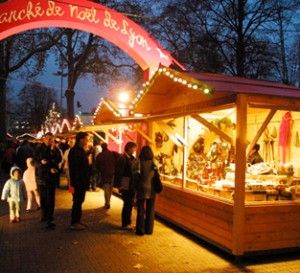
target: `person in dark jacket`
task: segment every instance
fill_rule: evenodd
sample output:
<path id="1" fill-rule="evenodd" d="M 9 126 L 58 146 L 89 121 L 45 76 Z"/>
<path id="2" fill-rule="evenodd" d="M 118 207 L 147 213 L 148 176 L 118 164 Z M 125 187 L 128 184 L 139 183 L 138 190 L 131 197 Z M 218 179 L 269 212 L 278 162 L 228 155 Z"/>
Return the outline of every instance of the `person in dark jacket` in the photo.
<path id="1" fill-rule="evenodd" d="M 153 233 L 154 222 L 154 218 L 155 214 L 154 207 L 156 194 L 153 186 L 152 179 L 154 175 L 153 160 L 153 152 L 149 146 L 143 146 L 140 153 L 139 158 L 139 162 L 140 172 L 138 180 L 137 178 L 136 189 L 137 208 L 136 229 L 136 235 L 142 235 L 147 234 L 149 235 Z"/>
<path id="2" fill-rule="evenodd" d="M 21 168 L 23 174 L 27 167 L 27 158 L 32 158 L 34 150 L 33 149 L 29 142 L 26 140 L 24 140 L 16 150 L 16 161 L 17 165 Z"/>
<path id="3" fill-rule="evenodd" d="M 122 217 L 122 229 L 130 230 L 133 231 L 135 227 L 131 225 L 131 220 L 132 210 L 134 203 L 135 190 L 134 189 L 134 178 L 136 166 L 137 161 L 134 155 L 137 149 L 136 143 L 132 142 L 127 142 L 125 146 L 125 150 L 124 154 L 119 157 L 117 161 L 115 175 L 114 186 L 119 189 L 119 191 L 122 195 L 123 202 Z"/>
<path id="4" fill-rule="evenodd" d="M 108 209 L 110 208 L 110 201 L 112 193 L 113 181 L 115 173 L 116 164 L 117 158 L 114 152 L 110 151 L 108 148 L 107 143 L 102 143 L 101 145 L 102 151 L 97 155 L 95 163 L 95 166 L 101 177 L 101 186 L 104 192 L 105 204 L 105 208 Z"/>
<path id="5" fill-rule="evenodd" d="M 58 172 L 58 165 L 61 160 L 61 156 L 59 150 L 55 146 L 52 133 L 49 132 L 44 135 L 43 140 L 44 143 L 37 148 L 34 153 L 33 159 L 33 163 L 36 168 L 36 180 L 40 196 L 41 210 L 41 222 L 47 221 L 47 226 L 50 228 L 54 228 L 55 226 L 53 215 L 54 214 L 55 202 L 56 175 Z"/>
<path id="6" fill-rule="evenodd" d="M 264 161 L 260 154 L 259 155 L 260 146 L 259 144 L 255 144 L 251 151 L 250 151 L 249 155 L 247 159 L 247 163 L 250 163 L 252 165 L 259 163 L 265 162 Z"/>
<path id="7" fill-rule="evenodd" d="M 82 230 L 86 228 L 85 224 L 81 223 L 82 209 L 82 205 L 85 199 L 86 192 L 89 188 L 90 174 L 90 165 L 88 157 L 89 155 L 87 151 L 88 138 L 88 134 L 85 132 L 79 132 L 76 136 L 76 142 L 74 147 L 70 151 L 68 157 L 69 164 L 70 182 L 71 186 L 74 188 L 73 197 L 73 203 L 71 217 L 71 222 L 70 229 L 75 230 Z"/>
<path id="8" fill-rule="evenodd" d="M 8 141 L 7 146 L 5 149 L 2 160 L 2 168 L 5 174 L 10 174 L 10 170 L 12 166 L 16 163 L 16 144 L 12 141 Z"/>

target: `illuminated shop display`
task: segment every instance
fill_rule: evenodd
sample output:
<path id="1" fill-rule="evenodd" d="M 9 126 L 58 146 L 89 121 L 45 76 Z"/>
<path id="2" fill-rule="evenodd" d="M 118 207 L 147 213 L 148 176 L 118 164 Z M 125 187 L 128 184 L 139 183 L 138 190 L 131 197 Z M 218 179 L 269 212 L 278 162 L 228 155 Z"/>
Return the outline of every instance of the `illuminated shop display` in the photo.
<path id="1" fill-rule="evenodd" d="M 152 130 L 154 142 L 153 149 L 156 155 L 156 159 L 161 174 L 165 183 L 207 194 L 233 200 L 235 184 L 235 164 L 236 158 L 234 144 L 236 121 L 236 112 L 234 108 L 196 115 L 153 122 Z M 278 111 L 269 122 L 262 135 L 257 141 L 260 147 L 259 151 L 264 161 L 253 165 L 247 163 L 245 178 L 246 201 L 268 201 L 295 200 L 300 198 L 300 187 L 299 183 L 300 167 L 297 158 L 300 152 L 299 138 L 297 129 L 300 125 L 300 113 L 294 112 Z M 247 137 L 249 145 L 269 111 L 262 109 L 250 109 L 248 118 L 247 131 Z M 286 113 L 291 113 L 293 127 L 286 125 L 283 130 L 282 119 Z M 280 140 L 287 136 L 286 147 L 280 147 Z M 219 131 L 227 135 L 227 142 L 222 136 L 218 135 Z M 201 123 L 202 119 L 206 121 L 207 127 Z"/>

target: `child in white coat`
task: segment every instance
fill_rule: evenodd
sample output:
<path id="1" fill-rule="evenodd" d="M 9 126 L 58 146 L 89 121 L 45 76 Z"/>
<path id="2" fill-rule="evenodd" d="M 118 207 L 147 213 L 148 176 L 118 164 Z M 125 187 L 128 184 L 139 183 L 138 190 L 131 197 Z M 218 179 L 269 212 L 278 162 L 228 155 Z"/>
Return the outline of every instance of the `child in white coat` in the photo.
<path id="1" fill-rule="evenodd" d="M 37 205 L 37 209 L 40 209 L 40 196 L 38 190 L 36 181 L 35 168 L 33 165 L 33 158 L 27 158 L 26 162 L 27 166 L 27 168 L 24 173 L 23 176 L 23 180 L 25 184 L 27 193 L 27 204 L 26 211 L 29 212 L 31 211 L 32 207 L 33 200 L 35 197 L 35 201 Z"/>
<path id="2" fill-rule="evenodd" d="M 2 200 L 6 200 L 9 204 L 9 215 L 10 223 L 19 222 L 21 221 L 20 215 L 21 207 L 21 202 L 25 200 L 26 200 L 26 192 L 25 185 L 22 179 L 22 172 L 20 168 L 16 166 L 13 166 L 10 171 L 10 174 L 11 178 L 7 180 L 5 184 L 3 189 L 1 198 Z"/>

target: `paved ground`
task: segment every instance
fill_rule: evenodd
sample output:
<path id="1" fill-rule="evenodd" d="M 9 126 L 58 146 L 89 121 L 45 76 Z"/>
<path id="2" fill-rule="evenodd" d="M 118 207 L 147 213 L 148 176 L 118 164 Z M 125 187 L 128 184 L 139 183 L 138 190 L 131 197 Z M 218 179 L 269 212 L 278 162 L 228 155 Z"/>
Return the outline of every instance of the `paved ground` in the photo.
<path id="1" fill-rule="evenodd" d="M 0 273 L 34 273 L 38 272 L 45 273 L 82 273 L 149 272 L 154 273 L 158 272 L 165 273 L 179 272 L 196 273 L 200 272 L 215 273 L 237 272 L 258 273 L 272 273 L 277 272 L 300 273 L 300 253 L 248 258 L 238 262 L 231 256 L 198 239 L 183 232 L 159 220 L 155 222 L 155 230 L 153 235 L 140 237 L 131 232 L 120 230 L 120 216 L 122 203 L 119 198 L 113 196 L 111 209 L 107 211 L 103 208 L 103 192 L 88 192 L 84 203 L 83 220 L 89 227 L 83 231 L 69 231 L 71 196 L 65 188 L 57 189 L 55 218 L 57 226 L 55 230 L 47 230 L 43 224 L 39 223 L 39 211 L 26 213 L 23 206 L 22 223 L 9 224 L 7 204 L 3 201 L 0 202 Z"/>

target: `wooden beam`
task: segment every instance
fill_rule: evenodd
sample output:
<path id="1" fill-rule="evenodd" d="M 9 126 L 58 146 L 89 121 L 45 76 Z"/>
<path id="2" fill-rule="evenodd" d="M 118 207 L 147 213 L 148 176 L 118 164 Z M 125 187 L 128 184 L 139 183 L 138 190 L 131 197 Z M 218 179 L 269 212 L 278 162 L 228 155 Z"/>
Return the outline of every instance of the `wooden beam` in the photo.
<path id="1" fill-rule="evenodd" d="M 249 153 L 255 145 L 265 130 L 271 120 L 275 114 L 277 110 L 277 108 L 272 108 L 274 109 L 271 109 L 268 115 L 259 129 L 257 133 L 253 139 L 248 147 L 247 154 L 248 155 Z"/>
<path id="2" fill-rule="evenodd" d="M 270 96 L 257 96 L 251 95 L 253 96 L 248 96 L 248 103 L 249 107 L 262 108 L 267 109 L 271 109 L 275 107 L 279 110 L 292 111 L 300 111 L 300 100 L 296 98 L 289 98 Z"/>
<path id="3" fill-rule="evenodd" d="M 231 144 L 235 144 L 233 143 L 233 139 L 225 133 L 215 126 L 213 125 L 208 121 L 199 115 L 191 115 L 192 118 L 196 120 L 200 123 L 207 127 L 208 129 L 214 132 L 218 135 L 223 139 L 229 143 Z"/>
<path id="4" fill-rule="evenodd" d="M 141 130 L 139 129 L 137 125 L 134 125 L 134 127 L 140 135 L 142 135 L 149 143 L 153 144 L 153 140 Z"/>
<path id="5" fill-rule="evenodd" d="M 131 141 L 136 142 L 135 138 L 134 140 L 125 130 L 121 132 L 128 137 Z"/>
<path id="6" fill-rule="evenodd" d="M 118 139 L 110 133 L 109 132 L 108 130 L 103 131 L 109 136 L 107 137 L 109 137 L 117 144 L 121 144 L 122 142 L 123 141 Z"/>
<path id="7" fill-rule="evenodd" d="M 106 140 L 100 135 L 95 131 L 90 131 L 95 135 L 101 140 L 104 142 L 106 142 Z"/>
<path id="8" fill-rule="evenodd" d="M 182 147 L 183 145 L 187 146 L 187 142 L 185 140 L 178 132 L 174 130 L 169 126 L 163 122 L 161 121 L 157 121 L 157 123 L 161 128 L 169 137 L 177 146 Z"/>

